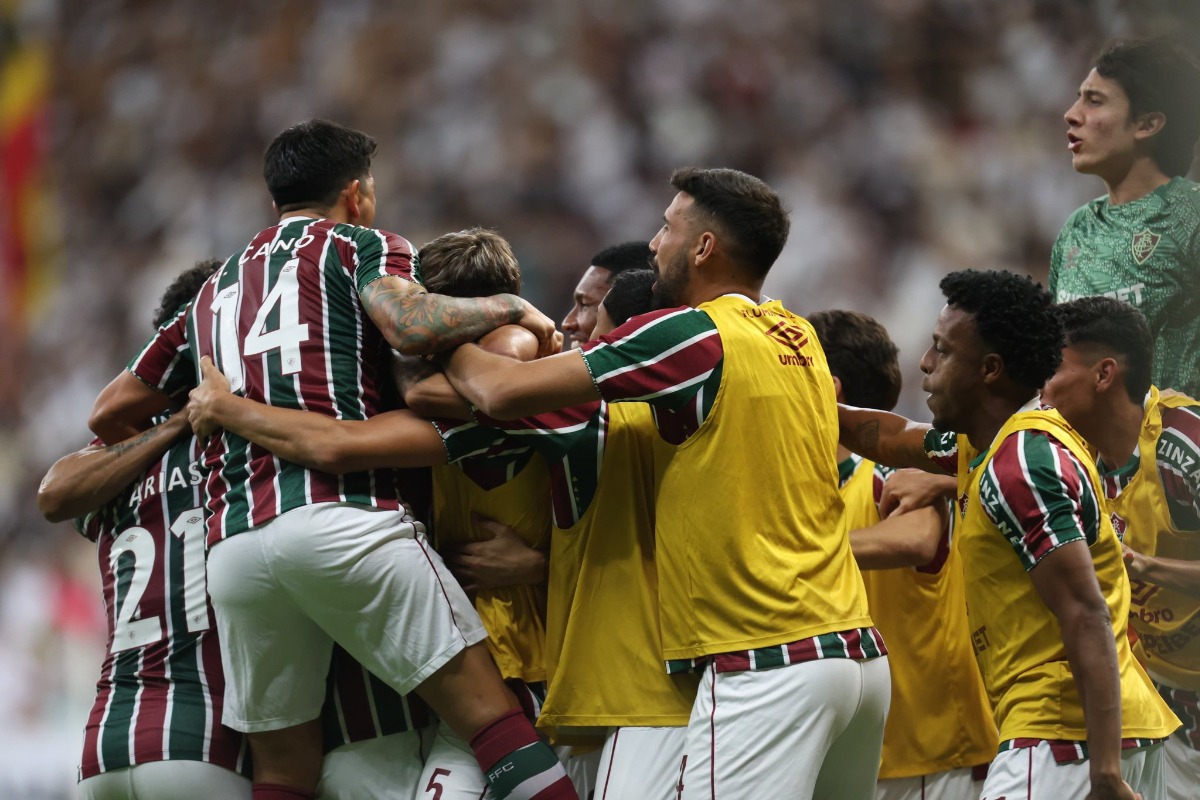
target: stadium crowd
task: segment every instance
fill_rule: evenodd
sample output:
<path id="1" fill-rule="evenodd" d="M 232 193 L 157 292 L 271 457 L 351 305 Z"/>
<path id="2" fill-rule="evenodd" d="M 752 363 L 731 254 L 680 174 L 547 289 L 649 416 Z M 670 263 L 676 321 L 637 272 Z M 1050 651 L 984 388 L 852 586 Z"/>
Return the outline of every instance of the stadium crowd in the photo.
<path id="1" fill-rule="evenodd" d="M 272 219 L 260 178 L 261 151 L 276 133 L 299 118 L 324 115 L 377 135 L 378 225 L 420 243 L 472 224 L 496 228 L 512 243 L 529 300 L 559 319 L 590 254 L 609 242 L 652 235 L 662 214 L 665 177 L 683 163 L 730 165 L 764 178 L 791 209 L 791 234 L 764 288 L 800 314 L 837 307 L 863 310 L 882 322 L 898 343 L 906 393 L 899 407 L 908 417 L 923 418 L 915 366 L 944 298 L 930 291 L 943 274 L 965 265 L 999 267 L 1045 279 L 1051 245 L 1070 212 L 1102 189 L 1071 171 L 1061 121 L 1096 45 L 1115 32 L 1155 30 L 1163 18 L 1098 13 L 1087 4 L 841 3 L 830 7 L 676 2 L 580 5 L 543 15 L 519 4 L 467 3 L 398 12 L 379 3 L 304 4 L 292 14 L 264 19 L 255 4 L 214 3 L 200 19 L 183 3 L 117 15 L 103 2 L 82 7 L 58 24 L 54 155 L 65 255 L 59 286 L 43 313 L 57 322 L 32 328 L 23 405 L 9 429 L 5 471 L 16 476 L 2 499 L 7 573 L 47 598 L 27 608 L 5 602 L 4 659 L 49 688 L 7 712 L 17 720 L 59 715 L 45 700 L 62 685 L 36 658 L 62 663 L 94 648 L 103 618 L 87 590 L 94 554 L 68 555 L 27 502 L 45 465 L 86 441 L 83 423 L 96 391 L 145 340 L 143 321 L 165 282 L 197 258 L 231 252 Z M 19 422 L 31 418 L 58 420 L 52 427 Z"/>

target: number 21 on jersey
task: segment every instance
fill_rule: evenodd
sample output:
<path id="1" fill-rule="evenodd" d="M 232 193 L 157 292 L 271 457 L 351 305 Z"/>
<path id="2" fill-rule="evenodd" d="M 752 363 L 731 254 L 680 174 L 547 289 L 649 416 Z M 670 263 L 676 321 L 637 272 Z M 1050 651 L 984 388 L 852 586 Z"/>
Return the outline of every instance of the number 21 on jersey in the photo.
<path id="1" fill-rule="evenodd" d="M 241 298 L 241 284 L 234 283 L 218 291 L 212 306 L 217 334 L 216 364 L 229 381 L 231 390 L 238 393 L 244 386 L 243 358 L 279 350 L 283 375 L 291 375 L 301 371 L 300 344 L 309 338 L 309 325 L 299 321 L 299 302 L 298 257 L 286 262 L 281 269 L 276 282 L 263 300 L 244 342 L 240 339 L 237 325 Z M 271 331 L 267 327 L 269 318 L 277 308 L 279 313 L 277 327 Z"/>
<path id="2" fill-rule="evenodd" d="M 159 559 L 153 534 L 143 527 L 130 527 L 120 533 L 109 554 L 114 580 L 114 601 L 117 605 L 111 651 L 115 653 L 160 641 L 166 633 L 160 616 L 134 618 Z M 196 508 L 184 512 L 175 519 L 170 528 L 171 534 L 182 541 L 182 575 L 184 611 L 189 634 L 209 629 L 204 548 L 206 533 L 203 510 Z M 127 553 L 133 558 L 122 564 L 119 557 Z M 122 585 L 127 586 L 123 596 L 117 596 Z"/>

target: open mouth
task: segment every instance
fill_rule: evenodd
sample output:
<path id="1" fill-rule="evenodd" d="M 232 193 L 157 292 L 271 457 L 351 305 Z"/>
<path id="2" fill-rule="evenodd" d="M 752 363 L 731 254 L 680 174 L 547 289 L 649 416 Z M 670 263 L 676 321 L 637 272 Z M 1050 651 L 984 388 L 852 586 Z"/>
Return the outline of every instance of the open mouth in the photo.
<path id="1" fill-rule="evenodd" d="M 1077 153 L 1081 147 L 1082 141 L 1079 137 L 1071 133 L 1067 133 L 1068 145 L 1068 149 L 1073 153 Z"/>

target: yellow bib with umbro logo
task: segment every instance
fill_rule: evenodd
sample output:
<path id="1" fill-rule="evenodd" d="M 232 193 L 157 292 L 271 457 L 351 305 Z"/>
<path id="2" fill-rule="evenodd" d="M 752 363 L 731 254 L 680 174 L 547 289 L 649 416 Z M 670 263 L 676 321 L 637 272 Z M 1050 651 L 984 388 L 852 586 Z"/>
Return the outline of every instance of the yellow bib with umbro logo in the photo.
<path id="1" fill-rule="evenodd" d="M 664 474 L 657 504 L 658 564 L 665 659 L 682 659 L 774 645 L 871 625 L 862 578 L 851 553 L 839 490 L 836 457 L 838 429 L 833 381 L 816 335 L 809 323 L 774 301 L 759 305 L 740 295 L 726 295 L 698 306 L 715 324 L 723 347 L 722 376 L 714 403 L 698 430 L 678 447 Z"/>

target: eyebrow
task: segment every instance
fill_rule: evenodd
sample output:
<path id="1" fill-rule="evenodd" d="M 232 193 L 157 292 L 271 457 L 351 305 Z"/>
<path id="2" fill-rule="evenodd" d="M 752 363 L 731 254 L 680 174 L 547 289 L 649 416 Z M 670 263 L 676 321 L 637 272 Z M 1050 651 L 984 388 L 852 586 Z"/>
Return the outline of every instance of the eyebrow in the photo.
<path id="1" fill-rule="evenodd" d="M 1097 89 L 1090 88 L 1085 90 L 1080 90 L 1079 95 L 1089 99 L 1106 99 L 1107 95 L 1103 92 Z"/>

